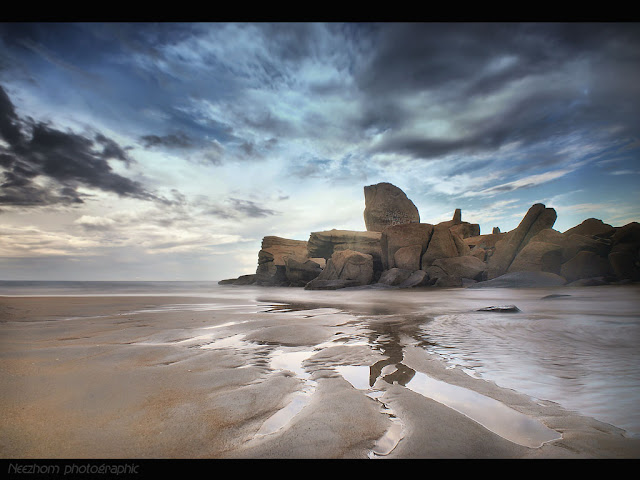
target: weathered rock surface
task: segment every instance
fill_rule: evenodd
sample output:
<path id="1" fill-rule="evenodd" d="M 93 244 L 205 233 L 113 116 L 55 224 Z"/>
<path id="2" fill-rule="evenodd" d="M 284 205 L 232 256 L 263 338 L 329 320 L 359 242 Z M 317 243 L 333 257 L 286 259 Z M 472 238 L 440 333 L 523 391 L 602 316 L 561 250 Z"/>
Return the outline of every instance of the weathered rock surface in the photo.
<path id="1" fill-rule="evenodd" d="M 627 279 L 634 280 L 640 280 L 640 269 L 638 263 L 637 256 L 634 256 L 631 252 L 615 251 L 608 254 L 608 260 L 611 267 L 611 272 L 619 279 L 623 280 Z"/>
<path id="2" fill-rule="evenodd" d="M 435 260 L 443 258 L 447 258 L 470 255 L 471 251 L 458 235 L 454 234 L 446 225 L 438 225 L 434 227 L 431 239 L 423 256 L 421 265 L 423 270 L 432 265 Z"/>
<path id="3" fill-rule="evenodd" d="M 340 284 L 341 280 L 347 286 L 367 285 L 371 283 L 373 278 L 373 256 L 352 250 L 341 250 L 332 255 L 323 271 L 313 280 L 306 284 L 305 289 L 321 289 Z M 343 288 L 339 286 L 335 288 Z"/>
<path id="4" fill-rule="evenodd" d="M 637 222 L 631 222 L 617 229 L 611 238 L 613 245 L 627 244 L 636 246 L 636 248 L 640 247 L 640 224 Z"/>
<path id="5" fill-rule="evenodd" d="M 255 274 L 249 274 L 247 275 L 243 275 L 234 280 L 233 283 L 235 285 L 250 285 L 255 284 L 257 275 Z"/>
<path id="6" fill-rule="evenodd" d="M 584 250 L 579 252 L 572 258 L 562 265 L 560 274 L 570 283 L 576 280 L 594 277 L 606 277 L 612 274 L 611 268 L 608 259 L 597 254 L 591 251 Z"/>
<path id="7" fill-rule="evenodd" d="M 474 256 L 463 256 L 459 257 L 443 258 L 434 261 L 432 266 L 441 268 L 446 275 L 454 277 L 465 278 L 481 281 L 486 268 L 486 264 Z"/>
<path id="8" fill-rule="evenodd" d="M 447 226 L 454 233 L 458 235 L 462 239 L 476 236 L 480 235 L 480 228 L 479 224 L 473 224 L 462 220 L 462 216 L 461 209 L 456 209 L 453 216 L 452 220 L 438 223 L 437 226 Z"/>
<path id="9" fill-rule="evenodd" d="M 421 270 L 417 270 L 412 272 L 410 276 L 403 282 L 398 286 L 401 288 L 409 288 L 420 287 L 429 285 L 430 280 L 428 275 L 426 271 Z"/>
<path id="10" fill-rule="evenodd" d="M 563 260 L 567 261 L 574 257 L 578 252 L 586 250 L 595 253 L 600 256 L 604 257 L 608 255 L 611 250 L 611 241 L 607 239 L 603 239 L 595 237 L 590 237 L 579 234 L 572 234 L 568 235 L 564 233 L 565 239 L 563 253 Z"/>
<path id="11" fill-rule="evenodd" d="M 395 252 L 394 257 L 393 265 L 399 268 L 412 271 L 419 270 L 420 268 L 422 249 L 420 245 L 412 245 L 410 246 L 402 247 Z"/>
<path id="12" fill-rule="evenodd" d="M 306 241 L 288 239 L 276 236 L 265 236 L 262 241 L 261 249 L 258 254 L 258 266 L 256 272 L 257 274 L 268 275 L 272 276 L 276 274 L 276 266 L 285 266 L 285 258 L 291 256 L 301 258 L 308 257 Z"/>
<path id="13" fill-rule="evenodd" d="M 464 238 L 463 242 L 469 247 L 471 255 L 475 256 L 486 262 L 494 254 L 496 243 L 503 238 L 507 234 L 493 231 L 495 233 Z"/>
<path id="14" fill-rule="evenodd" d="M 518 253 L 508 269 L 508 272 L 523 271 L 538 271 L 549 272 L 559 274 L 563 260 L 563 247 L 557 244 L 540 241 L 536 241 L 537 235 Z"/>
<path id="15" fill-rule="evenodd" d="M 310 259 L 301 259 L 294 257 L 285 257 L 286 277 L 290 286 L 297 287 L 302 287 L 315 278 L 324 270 L 321 267 L 318 263 Z"/>
<path id="16" fill-rule="evenodd" d="M 513 230 L 506 233 L 505 237 L 496 243 L 494 253 L 488 260 L 488 266 L 487 273 L 488 279 L 493 279 L 507 272 L 516 255 L 524 248 L 531 238 L 544 229 L 551 228 L 555 222 L 557 215 L 554 209 L 550 208 L 546 208 L 543 204 L 535 204 L 530 208 L 525 216 L 518 226 Z"/>
<path id="17" fill-rule="evenodd" d="M 482 248 L 486 250 L 490 250 L 495 248 L 497 242 L 504 238 L 507 233 L 497 233 L 487 234 L 464 238 L 463 241 L 472 251 L 476 247 Z"/>
<path id="18" fill-rule="evenodd" d="M 518 288 L 537 287 L 560 286 L 566 284 L 566 279 L 556 274 L 548 272 L 511 272 L 489 280 L 476 283 L 467 288 Z"/>
<path id="19" fill-rule="evenodd" d="M 597 236 L 607 238 L 614 234 L 615 228 L 599 219 L 590 218 L 585 220 L 580 224 L 564 232 L 565 235 L 577 234 L 587 236 Z"/>
<path id="20" fill-rule="evenodd" d="M 308 256 L 312 258 L 320 257 L 329 260 L 335 252 L 350 250 L 373 256 L 374 268 L 375 271 L 382 271 L 382 267 L 381 232 L 377 232 L 342 230 L 333 229 L 328 231 L 312 232 L 307 243 Z"/>
<path id="21" fill-rule="evenodd" d="M 434 287 L 462 287 L 466 281 L 474 281 L 470 279 L 464 279 L 458 276 L 450 275 L 439 266 L 435 265 L 431 265 L 425 270 L 429 278 L 427 284 Z"/>
<path id="22" fill-rule="evenodd" d="M 413 223 L 419 223 L 420 219 L 418 210 L 414 204 L 401 189 L 387 182 L 377 184 L 364 187 L 365 204 L 364 219 L 367 231 L 372 231 L 381 232 L 386 227 L 390 225 Z"/>
<path id="23" fill-rule="evenodd" d="M 396 286 L 401 284 L 409 279 L 414 272 L 410 270 L 399 268 L 391 268 L 391 269 L 383 271 L 378 283 L 392 286 Z"/>
<path id="24" fill-rule="evenodd" d="M 422 255 L 426 250 L 432 236 L 434 228 L 432 224 L 418 223 L 405 224 L 389 226 L 382 231 L 380 240 L 382 260 L 382 266 L 385 271 L 395 267 L 413 270 L 418 270 L 421 266 L 421 259 Z"/>

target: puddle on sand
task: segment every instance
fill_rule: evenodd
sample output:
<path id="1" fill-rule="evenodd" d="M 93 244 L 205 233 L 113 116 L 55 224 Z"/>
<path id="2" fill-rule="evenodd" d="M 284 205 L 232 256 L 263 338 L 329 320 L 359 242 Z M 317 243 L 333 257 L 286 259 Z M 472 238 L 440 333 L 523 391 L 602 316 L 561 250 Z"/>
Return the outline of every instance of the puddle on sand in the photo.
<path id="1" fill-rule="evenodd" d="M 269 418 L 261 427 L 255 436 L 262 437 L 275 433 L 285 427 L 303 408 L 307 406 L 317 386 L 316 382 L 310 380 L 310 375 L 307 373 L 302 365 L 305 360 L 317 352 L 315 351 L 298 351 L 286 352 L 283 350 L 277 350 L 273 352 L 270 365 L 273 370 L 280 371 L 290 371 L 303 380 L 304 384 L 303 388 L 295 393 L 287 405 Z"/>
<path id="2" fill-rule="evenodd" d="M 387 430 L 382 437 L 377 440 L 374 446 L 368 454 L 368 458 L 373 459 L 385 456 L 392 452 L 404 436 L 404 425 L 388 406 L 379 399 L 385 392 L 373 388 L 371 376 L 371 367 L 367 366 L 342 365 L 333 367 L 342 377 L 354 386 L 358 390 L 368 391 L 367 396 L 379 402 L 382 407 L 382 413 L 387 415 L 391 421 L 391 425 Z M 396 369 L 390 365 L 387 365 L 382 369 L 381 374 L 386 375 L 392 374 Z"/>
<path id="3" fill-rule="evenodd" d="M 539 421 L 515 410 L 496 400 L 471 390 L 434 379 L 421 372 L 417 372 L 411 381 L 406 384 L 406 388 L 445 405 L 461 413 L 480 424 L 489 430 L 510 441 L 531 448 L 537 448 L 550 441 L 560 439 L 561 435 L 556 431 L 547 427 Z"/>
<path id="4" fill-rule="evenodd" d="M 547 427 L 539 421 L 515 410 L 496 400 L 471 390 L 434 379 L 421 372 L 416 372 L 404 387 L 447 406 L 459 412 L 500 436 L 512 442 L 531 448 L 537 448 L 548 442 L 562 438 L 560 433 Z M 383 405 L 393 422 L 391 427 L 376 444 L 368 457 L 373 458 L 389 454 L 403 437 L 403 425 L 383 403 Z M 343 366 L 334 368 L 356 388 L 362 390 L 371 389 L 370 382 L 369 367 Z M 386 381 L 394 375 L 387 365 L 381 373 L 381 377 Z M 373 389 L 369 396 L 375 399 L 383 394 Z"/>

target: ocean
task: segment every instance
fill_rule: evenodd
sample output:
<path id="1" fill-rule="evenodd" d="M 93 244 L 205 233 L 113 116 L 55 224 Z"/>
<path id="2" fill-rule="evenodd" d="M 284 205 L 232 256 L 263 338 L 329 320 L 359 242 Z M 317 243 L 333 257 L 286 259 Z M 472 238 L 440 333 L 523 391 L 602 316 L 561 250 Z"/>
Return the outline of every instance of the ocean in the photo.
<path id="1" fill-rule="evenodd" d="M 515 289 L 347 289 L 335 291 L 311 291 L 295 288 L 219 285 L 215 282 L 111 282 L 0 281 L 0 296 L 97 296 L 146 295 L 198 297 L 197 309 L 228 310 L 231 304 L 242 309 L 253 308 L 258 316 L 275 310 L 300 315 L 309 310 L 323 308 L 351 316 L 352 323 L 368 333 L 359 339 L 370 342 L 369 346 L 393 356 L 396 366 L 402 365 L 402 350 L 409 345 L 418 346 L 439 357 L 451 368 L 458 367 L 470 375 L 528 395 L 535 399 L 554 402 L 567 409 L 622 428 L 632 437 L 640 437 L 640 285 Z M 509 313 L 477 311 L 482 308 L 496 305 L 516 305 L 519 311 Z M 354 384 L 372 375 L 375 366 L 371 366 L 359 379 L 353 379 Z M 168 308 L 181 309 L 197 308 L 184 302 Z"/>

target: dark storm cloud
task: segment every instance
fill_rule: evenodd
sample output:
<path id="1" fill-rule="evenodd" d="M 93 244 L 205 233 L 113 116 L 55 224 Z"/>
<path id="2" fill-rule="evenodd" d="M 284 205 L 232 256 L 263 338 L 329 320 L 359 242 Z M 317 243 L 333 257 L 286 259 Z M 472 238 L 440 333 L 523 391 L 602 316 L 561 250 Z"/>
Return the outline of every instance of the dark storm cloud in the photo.
<path id="1" fill-rule="evenodd" d="M 63 132 L 46 124 L 18 118 L 12 103 L 5 90 L 0 85 L 0 135 L 7 145 L 1 148 L 4 181 L 1 185 L 0 203 L 25 206 L 36 205 L 82 203 L 82 195 L 77 191 L 78 187 L 91 187 L 123 196 L 147 199 L 155 198 L 139 183 L 115 173 L 107 161 L 113 159 L 129 163 L 130 161 L 125 150 L 114 141 L 97 132 L 92 139 L 69 131 Z M 42 182 L 36 183 L 36 178 L 41 178 Z"/>
<path id="2" fill-rule="evenodd" d="M 183 131 L 178 133 L 160 136 L 156 135 L 146 135 L 141 137 L 145 148 L 161 147 L 168 148 L 177 148 L 182 149 L 194 147 L 194 141 L 187 135 Z"/>
<path id="3" fill-rule="evenodd" d="M 546 72 L 582 55 L 615 55 L 619 60 L 629 56 L 628 61 L 637 61 L 639 33 L 638 24 L 573 24 L 551 23 L 535 24 L 501 23 L 399 23 L 381 26 L 377 31 L 375 41 L 378 46 L 373 57 L 359 73 L 357 77 L 359 84 L 365 91 L 389 93 L 393 92 L 429 90 L 452 86 L 457 82 L 463 81 L 468 84 L 462 94 L 479 94 L 502 88 L 506 83 L 535 73 Z M 500 58 L 516 60 L 501 65 Z M 487 70 L 492 61 L 495 68 Z"/>
<path id="4" fill-rule="evenodd" d="M 590 132 L 615 127 L 617 138 L 637 136 L 639 131 L 640 86 L 636 79 L 640 77 L 640 29 L 637 24 L 521 24 L 514 23 L 410 24 L 377 24 L 374 35 L 377 48 L 356 74 L 357 84 L 365 95 L 365 107 L 360 126 L 392 131 L 384 142 L 374 147 L 372 151 L 401 153 L 424 159 L 441 157 L 451 153 L 489 151 L 516 140 L 526 146 L 561 135 Z M 426 92 L 434 104 L 459 117 L 455 139 L 442 139 L 427 132 L 409 133 L 401 131 L 421 115 L 416 103 L 396 101 Z M 478 112 L 489 95 L 507 93 L 509 97 L 490 119 L 484 117 L 479 121 L 465 120 L 463 112 Z"/>

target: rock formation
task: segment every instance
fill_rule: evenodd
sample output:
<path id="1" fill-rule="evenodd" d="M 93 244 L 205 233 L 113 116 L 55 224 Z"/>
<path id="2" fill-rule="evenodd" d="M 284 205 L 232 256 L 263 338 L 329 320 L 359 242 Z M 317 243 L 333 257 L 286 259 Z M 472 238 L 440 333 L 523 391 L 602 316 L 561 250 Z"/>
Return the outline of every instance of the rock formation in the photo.
<path id="1" fill-rule="evenodd" d="M 420 223 L 412 223 L 410 224 L 393 225 L 385 228 L 382 232 L 380 242 L 381 246 L 382 264 L 383 270 L 388 270 L 395 267 L 412 270 L 419 270 L 421 267 L 421 259 L 429 244 L 434 230 L 434 226 L 430 224 Z"/>
<path id="2" fill-rule="evenodd" d="M 492 279 L 497 277 L 507 272 L 516 255 L 524 248 L 532 237 L 542 230 L 547 228 L 551 228 L 555 222 L 557 216 L 555 210 L 551 208 L 547 208 L 542 204 L 535 204 L 528 211 L 525 216 L 516 229 L 506 233 L 505 237 L 496 243 L 494 254 L 488 259 L 487 278 Z"/>
<path id="3" fill-rule="evenodd" d="M 621 227 L 614 227 L 592 217 L 562 233 L 553 229 L 556 218 L 556 211 L 541 204 L 533 205 L 515 229 L 502 234 L 496 226 L 491 234 L 481 236 L 479 225 L 462 221 L 462 210 L 456 209 L 451 220 L 437 224 L 420 223 L 417 209 L 401 190 L 387 182 L 365 187 L 365 220 L 367 231 L 331 230 L 311 233 L 308 241 L 293 240 L 275 236 L 263 237 L 256 273 L 220 281 L 219 284 L 286 286 L 296 286 L 308 289 L 334 289 L 347 287 L 392 288 L 435 287 L 510 287 L 570 285 L 583 286 L 640 281 L 640 224 L 633 222 Z"/>
<path id="4" fill-rule="evenodd" d="M 262 247 L 258 254 L 258 267 L 256 273 L 260 275 L 271 276 L 275 275 L 278 266 L 285 268 L 285 258 L 289 257 L 308 258 L 307 245 L 307 241 L 293 240 L 275 236 L 265 236 L 262 241 Z"/>
<path id="5" fill-rule="evenodd" d="M 474 237 L 480 235 L 480 228 L 479 224 L 475 224 L 464 221 L 461 220 L 462 214 L 461 209 L 457 208 L 455 211 L 452 220 L 447 221 L 437 224 L 437 226 L 445 226 L 449 227 L 452 232 L 458 235 L 462 239 L 470 237 Z"/>
<path id="6" fill-rule="evenodd" d="M 374 264 L 374 270 L 380 272 L 382 269 L 381 232 L 358 231 L 342 230 L 333 229 L 328 231 L 312 232 L 307 243 L 307 253 L 310 258 L 323 258 L 327 260 L 331 258 L 334 253 L 345 250 L 351 250 L 362 253 L 372 255 Z"/>
<path id="7" fill-rule="evenodd" d="M 473 256 L 467 255 L 469 256 L 464 256 L 436 259 L 431 266 L 441 268 L 447 276 L 464 278 L 481 281 L 487 265 L 484 262 Z"/>
<path id="8" fill-rule="evenodd" d="M 580 224 L 564 232 L 566 235 L 577 234 L 587 236 L 600 236 L 606 238 L 615 233 L 615 228 L 599 219 L 590 218 L 585 220 Z"/>
<path id="9" fill-rule="evenodd" d="M 414 204 L 401 189 L 389 183 L 384 182 L 373 185 L 365 186 L 364 191 L 365 200 L 364 219 L 367 231 L 372 231 L 381 232 L 386 226 L 393 225 L 411 223 L 419 223 L 420 219 L 418 210 Z"/>
<path id="10" fill-rule="evenodd" d="M 323 269 L 319 263 L 310 259 L 302 260 L 295 257 L 286 257 L 285 259 L 286 273 L 285 271 L 286 278 L 290 286 L 304 287 L 306 284 L 320 275 Z"/>
<path id="11" fill-rule="evenodd" d="M 608 259 L 588 250 L 582 250 L 568 261 L 561 265 L 560 275 L 570 282 L 581 279 L 599 277 L 605 277 L 611 275 L 611 268 Z"/>
<path id="12" fill-rule="evenodd" d="M 327 262 L 326 266 L 318 277 L 306 284 L 305 289 L 332 289 L 343 288 L 349 286 L 358 286 L 370 284 L 373 278 L 373 256 L 352 250 L 343 250 L 335 252 Z"/>
<path id="13" fill-rule="evenodd" d="M 422 258 L 421 264 L 423 270 L 432 264 L 435 260 L 442 258 L 447 258 L 470 255 L 470 249 L 457 234 L 453 233 L 446 225 L 436 225 L 433 230 L 433 234 Z"/>
<path id="14" fill-rule="evenodd" d="M 508 272 L 523 271 L 542 271 L 560 274 L 561 267 L 563 258 L 561 246 L 551 243 L 536 241 L 532 240 L 519 252 L 507 270 Z"/>

